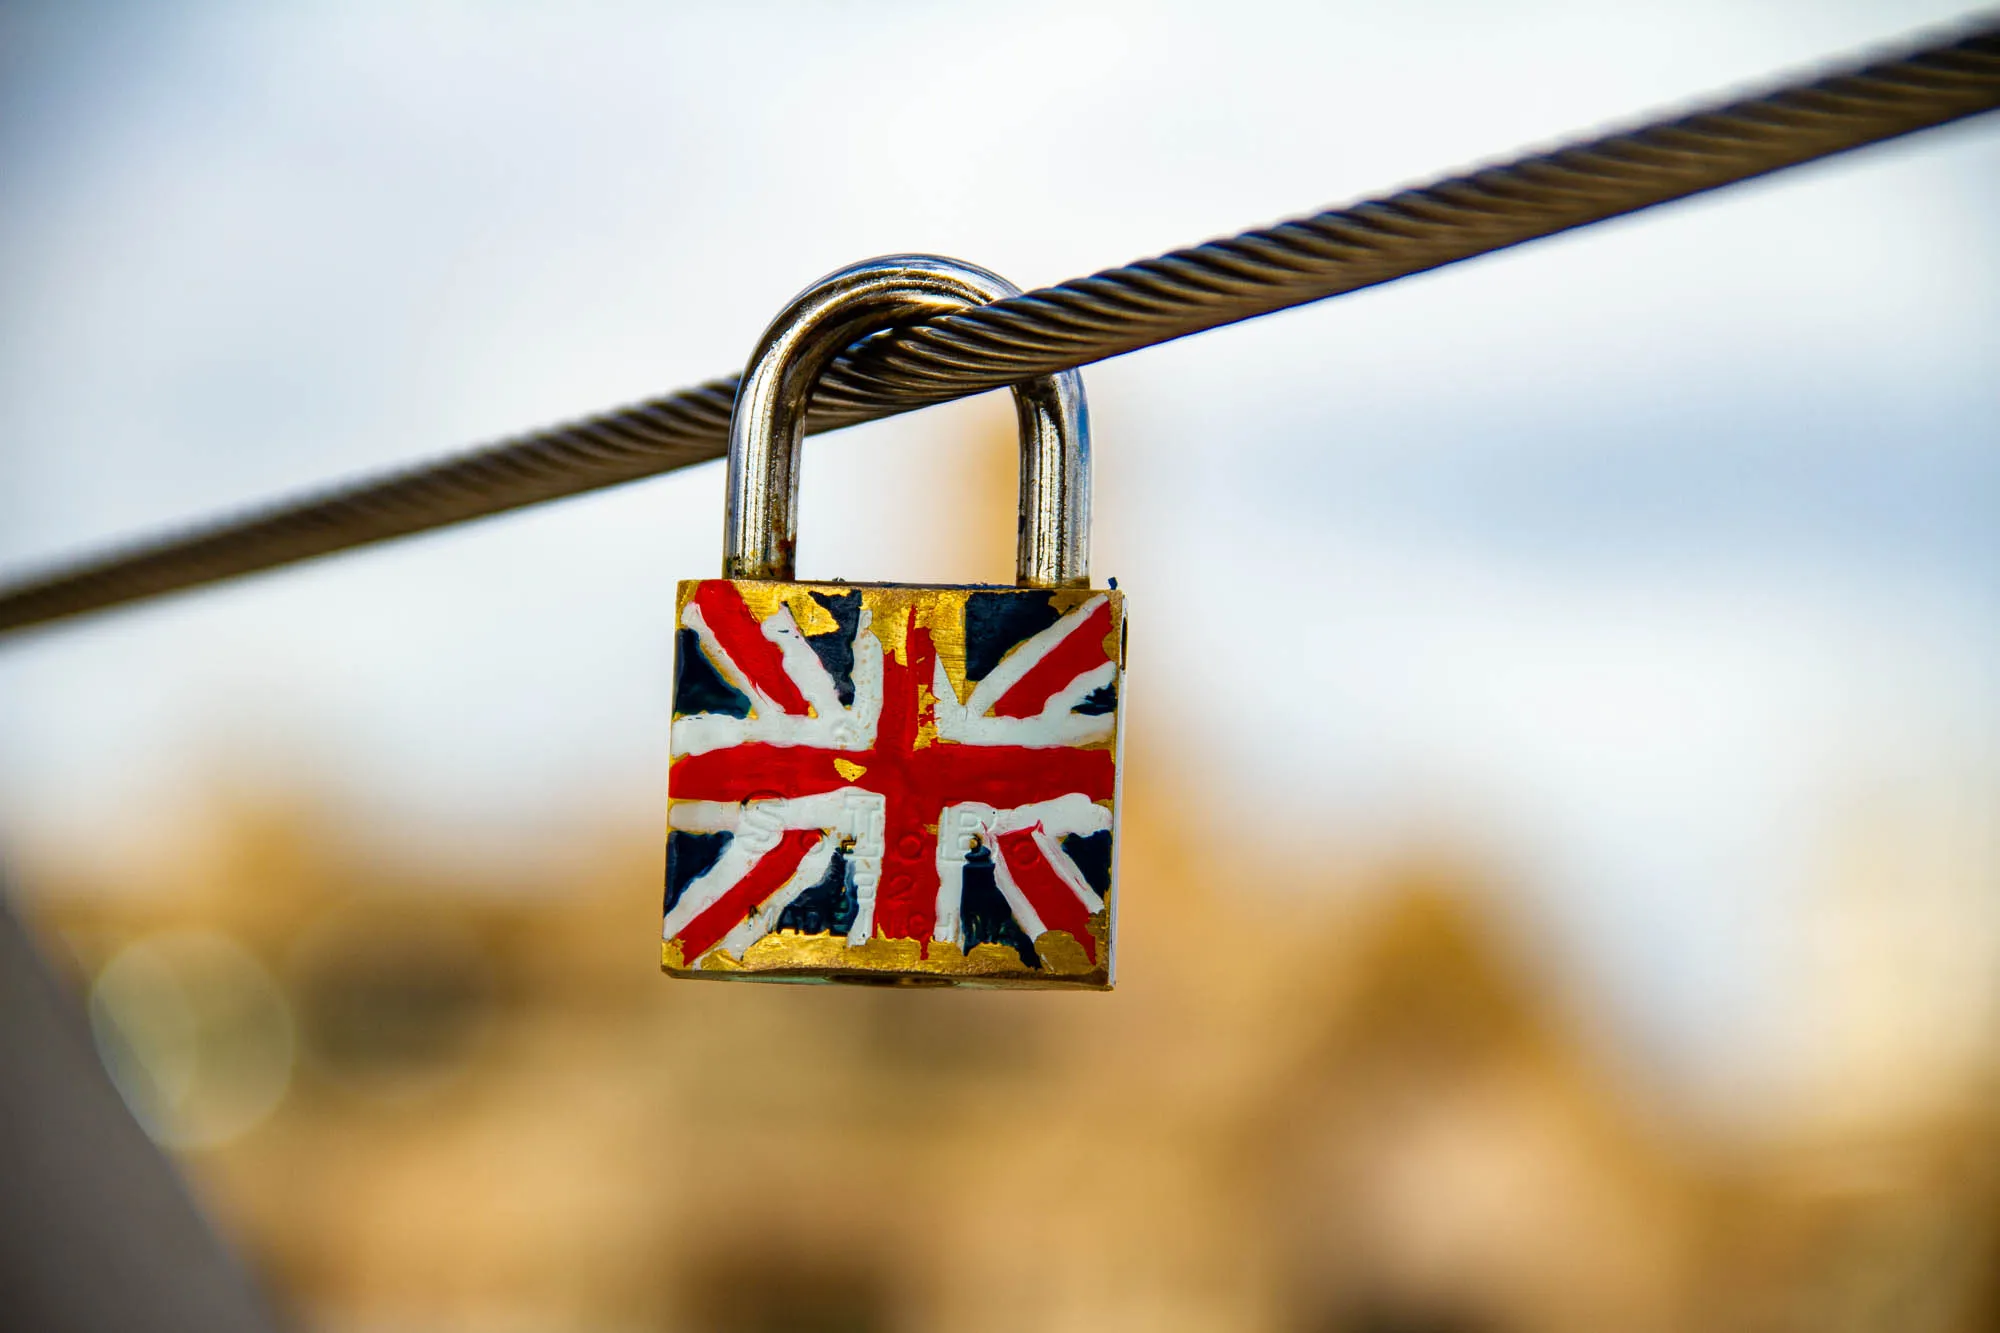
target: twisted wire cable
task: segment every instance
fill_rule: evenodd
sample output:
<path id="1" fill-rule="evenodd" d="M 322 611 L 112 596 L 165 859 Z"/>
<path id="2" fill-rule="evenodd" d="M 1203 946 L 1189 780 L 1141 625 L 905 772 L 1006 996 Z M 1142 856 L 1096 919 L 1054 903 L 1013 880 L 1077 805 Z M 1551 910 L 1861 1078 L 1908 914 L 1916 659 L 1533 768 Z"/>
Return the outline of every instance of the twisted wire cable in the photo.
<path id="1" fill-rule="evenodd" d="M 1805 76 L 1769 90 L 1307 217 L 1294 219 L 877 335 L 848 350 L 822 380 L 808 427 L 817 433 L 985 391 L 1213 328 L 1379 284 L 2000 107 L 2000 16 L 1988 15 L 1927 44 Z M 723 454 L 737 379 L 732 375 L 650 400 L 113 549 L 0 586 L 0 633 L 690 466 Z"/>

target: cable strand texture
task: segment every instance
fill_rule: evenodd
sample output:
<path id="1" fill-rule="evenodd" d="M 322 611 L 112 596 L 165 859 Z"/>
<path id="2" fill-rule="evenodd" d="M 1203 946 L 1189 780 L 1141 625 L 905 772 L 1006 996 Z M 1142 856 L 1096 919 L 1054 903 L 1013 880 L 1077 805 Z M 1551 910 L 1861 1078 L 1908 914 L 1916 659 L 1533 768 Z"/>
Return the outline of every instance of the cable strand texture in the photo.
<path id="1" fill-rule="evenodd" d="M 1157 257 L 874 336 L 836 360 L 816 391 L 808 430 L 827 431 L 1088 364 L 1180 337 L 1362 289 L 2000 107 L 2000 18 L 1988 17 L 1933 44 L 1797 81 L 1770 91 Z M 711 461 L 725 451 L 737 379 L 731 375 L 654 399 L 146 540 L 0 586 L 1 633 Z"/>

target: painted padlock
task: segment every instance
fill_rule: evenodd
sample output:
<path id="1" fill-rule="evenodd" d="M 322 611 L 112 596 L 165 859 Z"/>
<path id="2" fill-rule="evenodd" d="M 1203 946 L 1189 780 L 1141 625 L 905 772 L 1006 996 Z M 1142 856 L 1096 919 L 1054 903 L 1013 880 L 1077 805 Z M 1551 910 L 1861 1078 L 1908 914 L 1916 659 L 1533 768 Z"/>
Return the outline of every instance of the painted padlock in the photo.
<path id="1" fill-rule="evenodd" d="M 1022 441 L 1016 587 L 794 582 L 798 462 L 807 407 L 819 376 L 838 353 L 874 331 L 1017 293 L 1004 279 L 969 264 L 931 256 L 896 256 L 842 269 L 802 293 L 767 329 L 741 381 L 731 424 L 723 578 L 681 582 L 678 593 L 663 969 L 681 977 L 1108 989 L 1113 982 L 1115 838 L 1125 626 L 1121 593 L 1088 586 L 1090 456 L 1083 386 L 1074 371 L 1015 386 Z"/>

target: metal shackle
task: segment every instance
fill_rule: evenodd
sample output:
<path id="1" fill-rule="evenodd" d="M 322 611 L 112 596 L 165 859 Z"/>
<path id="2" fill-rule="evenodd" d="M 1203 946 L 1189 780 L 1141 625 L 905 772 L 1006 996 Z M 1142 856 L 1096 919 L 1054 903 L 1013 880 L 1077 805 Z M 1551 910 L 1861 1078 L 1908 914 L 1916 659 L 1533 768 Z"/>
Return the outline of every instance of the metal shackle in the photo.
<path id="1" fill-rule="evenodd" d="M 762 336 L 741 379 L 731 418 L 722 576 L 728 579 L 794 579 L 800 456 L 807 411 L 816 382 L 836 356 L 870 333 L 1018 294 L 1020 289 L 988 270 L 954 259 L 926 254 L 875 258 L 838 270 L 805 289 L 775 318 Z M 1020 479 L 1016 582 L 1023 587 L 1075 587 L 1089 584 L 1090 458 L 1087 409 L 1080 375 L 1072 370 L 1015 384 L 1012 389 L 1020 431 Z"/>

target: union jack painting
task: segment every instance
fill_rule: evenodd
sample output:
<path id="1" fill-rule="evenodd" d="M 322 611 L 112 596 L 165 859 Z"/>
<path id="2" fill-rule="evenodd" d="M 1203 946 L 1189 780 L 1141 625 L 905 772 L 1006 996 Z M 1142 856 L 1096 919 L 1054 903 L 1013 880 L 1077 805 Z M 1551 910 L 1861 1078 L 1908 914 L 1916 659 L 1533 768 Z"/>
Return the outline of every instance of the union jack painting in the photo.
<path id="1" fill-rule="evenodd" d="M 713 579 L 681 583 L 678 604 L 663 962 L 674 975 L 805 980 L 925 981 L 1108 988 L 1112 981 L 1114 836 L 1124 632 L 1122 595 L 1114 591 L 789 583 Z"/>

